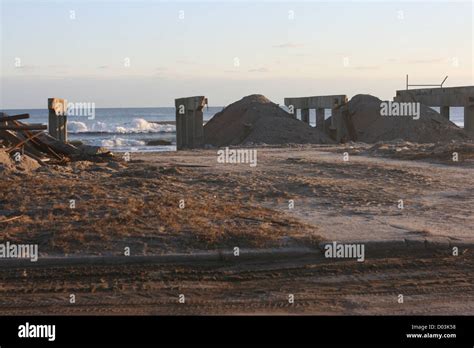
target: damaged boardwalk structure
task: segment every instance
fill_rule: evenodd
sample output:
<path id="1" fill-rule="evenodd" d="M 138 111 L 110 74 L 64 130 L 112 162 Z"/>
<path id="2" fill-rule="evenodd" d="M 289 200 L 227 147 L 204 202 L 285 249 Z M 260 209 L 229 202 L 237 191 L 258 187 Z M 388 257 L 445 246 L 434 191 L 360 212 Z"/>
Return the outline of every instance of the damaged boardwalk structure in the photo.
<path id="1" fill-rule="evenodd" d="M 394 101 L 401 102 L 418 102 L 424 105 L 432 107 L 440 107 L 440 114 L 447 119 L 450 120 L 450 107 L 464 107 L 464 128 L 466 132 L 474 135 L 474 86 L 462 86 L 460 87 L 452 87 L 432 88 L 414 89 L 398 90 L 394 99 Z"/>
<path id="2" fill-rule="evenodd" d="M 316 115 L 316 128 L 322 131 L 326 131 L 330 133 L 332 138 L 337 141 L 341 140 L 340 127 L 342 107 L 346 104 L 348 100 L 346 95 L 328 95 L 324 96 L 296 97 L 290 97 L 284 98 L 284 105 L 288 107 L 296 119 L 297 114 L 297 110 L 301 110 L 301 121 L 310 124 L 310 110 L 314 108 Z M 331 124 L 328 130 L 325 129 L 325 110 L 330 108 L 333 117 Z"/>

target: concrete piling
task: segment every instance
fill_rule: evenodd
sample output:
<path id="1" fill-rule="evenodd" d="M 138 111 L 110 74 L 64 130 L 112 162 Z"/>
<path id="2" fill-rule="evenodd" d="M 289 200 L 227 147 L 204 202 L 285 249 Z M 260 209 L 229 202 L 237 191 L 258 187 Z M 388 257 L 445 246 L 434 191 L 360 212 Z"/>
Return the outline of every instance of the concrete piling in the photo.
<path id="1" fill-rule="evenodd" d="M 472 135 L 474 135 L 474 105 L 464 106 L 464 128 L 466 131 Z"/>
<path id="2" fill-rule="evenodd" d="M 323 108 L 316 108 L 316 128 L 317 128 L 322 131 L 326 130 L 325 129 L 325 109 Z"/>
<path id="3" fill-rule="evenodd" d="M 188 97 L 175 99 L 176 115 L 176 124 L 177 150 L 198 148 L 203 146 L 204 137 L 203 124 L 203 108 L 208 102 L 206 97 L 202 96 L 196 96 L 192 97 Z"/>
<path id="4" fill-rule="evenodd" d="M 342 137 L 342 113 L 340 108 L 336 105 L 332 108 L 331 117 L 331 130 L 330 135 L 336 142 L 340 142 L 340 141 Z"/>
<path id="5" fill-rule="evenodd" d="M 310 110 L 308 109 L 301 109 L 301 121 L 302 121 L 308 124 L 310 123 Z"/>
<path id="6" fill-rule="evenodd" d="M 450 107 L 448 106 L 441 106 L 440 108 L 440 112 L 441 116 L 443 116 L 445 118 L 449 120 L 450 118 Z"/>
<path id="7" fill-rule="evenodd" d="M 429 88 L 402 90 L 398 90 L 394 99 L 394 101 L 403 102 L 418 102 L 431 107 L 436 106 L 440 106 L 440 114 L 449 119 L 449 107 L 464 107 L 464 130 L 469 133 L 474 133 L 474 117 L 472 109 L 474 106 L 474 86 L 460 86 L 458 87 Z"/>
<path id="8" fill-rule="evenodd" d="M 67 117 L 66 113 L 67 109 L 67 103 L 65 99 L 55 98 L 48 98 L 48 130 L 51 136 L 61 141 L 67 142 Z"/>
<path id="9" fill-rule="evenodd" d="M 293 108 L 293 113 L 291 113 L 289 114 L 293 117 L 291 118 L 297 119 L 298 110 L 299 109 Z"/>
<path id="10" fill-rule="evenodd" d="M 326 96 L 296 97 L 297 98 L 284 98 L 284 104 L 289 107 L 293 107 L 295 109 L 301 109 L 301 120 L 309 124 L 309 109 L 316 109 L 316 127 L 323 131 L 327 132 L 334 140 L 339 141 L 342 136 L 342 124 L 343 126 L 342 117 L 341 106 L 347 103 L 347 95 L 328 95 Z M 325 109 L 332 109 L 333 116 L 329 130 L 325 130 Z"/>

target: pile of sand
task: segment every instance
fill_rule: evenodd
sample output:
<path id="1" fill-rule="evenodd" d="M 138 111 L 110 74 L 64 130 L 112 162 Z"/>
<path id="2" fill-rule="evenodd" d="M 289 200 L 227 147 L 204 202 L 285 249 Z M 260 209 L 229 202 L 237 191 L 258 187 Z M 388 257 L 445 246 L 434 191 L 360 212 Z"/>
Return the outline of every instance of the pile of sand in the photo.
<path id="1" fill-rule="evenodd" d="M 281 144 L 286 144 L 291 143 L 302 144 L 333 143 L 333 141 L 325 134 L 303 122 L 294 118 L 288 113 L 262 95 L 257 95 L 248 96 L 228 106 L 223 110 L 215 115 L 204 127 L 204 136 L 205 144 L 220 146 L 236 145 L 250 143 Z"/>
<path id="2" fill-rule="evenodd" d="M 10 172 L 14 170 L 15 170 L 15 166 L 9 155 L 8 155 L 6 151 L 0 148 L 0 173 L 6 172 Z"/>
<path id="3" fill-rule="evenodd" d="M 380 103 L 382 102 L 379 98 L 369 95 L 356 95 L 348 102 L 346 111 L 343 114 L 343 133 L 342 139 L 348 141 L 350 140 L 368 143 L 399 139 L 421 143 L 431 143 L 440 141 L 463 140 L 467 140 L 471 138 L 465 131 L 454 124 L 429 107 L 424 105 L 420 105 L 420 118 L 416 120 L 411 117 L 403 116 L 380 116 Z M 331 119 L 327 119 L 326 130 L 330 126 Z"/>
<path id="4" fill-rule="evenodd" d="M 17 164 L 4 149 L 0 148 L 0 173 L 4 174 L 5 173 L 9 173 L 19 171 L 28 173 L 35 170 L 41 166 L 36 162 L 36 161 L 25 155 L 22 155 L 20 160 Z"/>

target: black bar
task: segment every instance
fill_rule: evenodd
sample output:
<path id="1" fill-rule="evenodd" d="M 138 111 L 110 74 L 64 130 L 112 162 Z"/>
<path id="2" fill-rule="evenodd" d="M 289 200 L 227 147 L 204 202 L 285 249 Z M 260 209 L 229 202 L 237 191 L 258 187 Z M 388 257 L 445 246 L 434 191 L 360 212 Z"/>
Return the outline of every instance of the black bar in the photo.
<path id="1" fill-rule="evenodd" d="M 242 344 L 246 343 L 265 344 L 336 344 L 402 344 L 431 346 L 438 345 L 452 346 L 459 345 L 472 347 L 474 340 L 473 329 L 474 325 L 473 317 L 465 316 L 328 316 L 172 316 L 136 316 L 120 317 L 114 316 L 102 317 L 96 316 L 90 317 L 80 316 L 60 317 L 56 316 L 28 317 L 0 317 L 0 344 L 2 348 L 18 344 L 24 345 L 83 344 L 124 344 L 128 345 L 149 344 Z M 50 343 L 47 338 L 18 338 L 19 326 L 27 323 L 37 325 L 55 325 L 55 340 Z M 457 338 L 408 338 L 406 334 L 455 334 Z"/>

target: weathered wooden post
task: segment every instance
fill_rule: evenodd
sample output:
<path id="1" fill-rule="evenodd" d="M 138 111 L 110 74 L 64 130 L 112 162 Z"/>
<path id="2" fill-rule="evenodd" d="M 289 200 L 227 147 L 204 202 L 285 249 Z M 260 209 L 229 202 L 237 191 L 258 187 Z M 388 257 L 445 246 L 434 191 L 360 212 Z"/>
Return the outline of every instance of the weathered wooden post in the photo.
<path id="1" fill-rule="evenodd" d="M 207 98 L 203 96 L 196 96 L 192 97 L 181 98 L 175 99 L 176 115 L 176 138 L 177 150 L 198 148 L 203 146 L 204 141 L 203 122 L 203 108 L 208 102 Z"/>
<path id="2" fill-rule="evenodd" d="M 48 120 L 48 130 L 51 136 L 61 141 L 66 142 L 67 140 L 67 117 L 66 113 L 67 109 L 67 102 L 65 99 L 55 98 L 48 98 L 48 113 L 49 111 Z"/>

